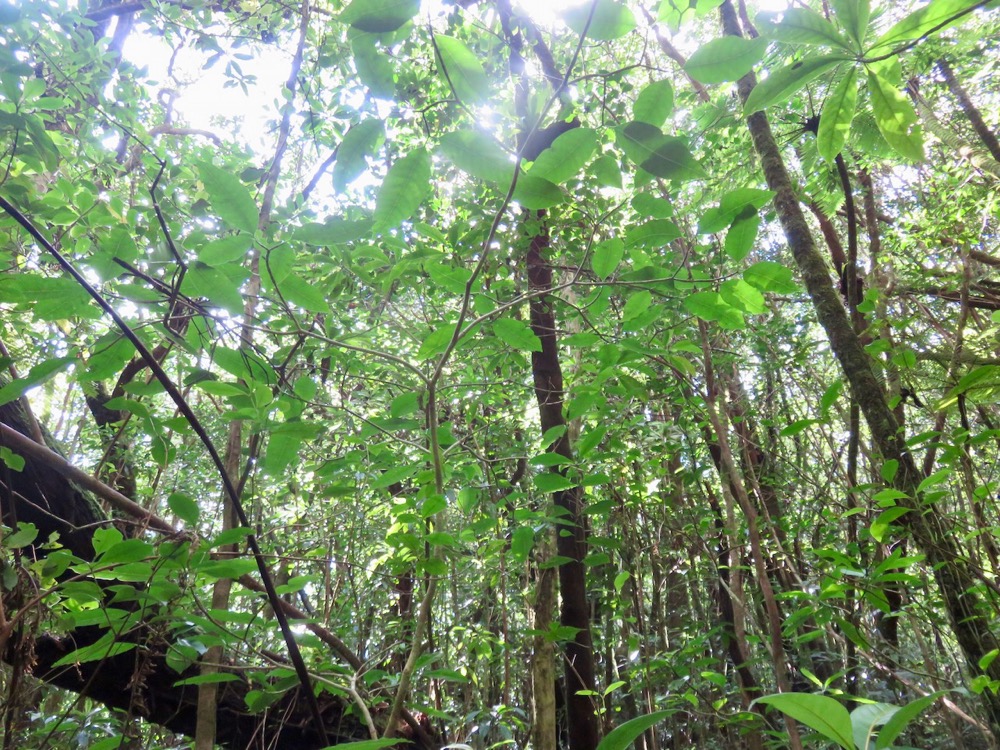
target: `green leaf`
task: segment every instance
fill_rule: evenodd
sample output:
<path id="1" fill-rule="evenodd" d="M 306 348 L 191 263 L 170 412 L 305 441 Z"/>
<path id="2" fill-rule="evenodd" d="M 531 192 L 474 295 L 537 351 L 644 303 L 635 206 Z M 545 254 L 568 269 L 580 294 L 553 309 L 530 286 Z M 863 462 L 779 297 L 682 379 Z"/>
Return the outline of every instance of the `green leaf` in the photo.
<path id="1" fill-rule="evenodd" d="M 867 32 L 870 14 L 870 0 L 830 0 L 835 12 L 836 20 L 856 44 L 858 51 L 862 49 L 865 36 Z"/>
<path id="2" fill-rule="evenodd" d="M 752 265 L 744 271 L 743 276 L 745 281 L 763 292 L 771 292 L 779 294 L 790 294 L 798 291 L 798 287 L 792 278 L 792 271 L 788 267 L 772 261 L 761 261 Z"/>
<path id="3" fill-rule="evenodd" d="M 442 68 L 442 73 L 450 84 L 456 96 L 465 103 L 477 103 L 489 98 L 489 83 L 483 67 L 478 58 L 461 40 L 445 35 L 436 35 L 434 39 Z"/>
<path id="4" fill-rule="evenodd" d="M 43 383 L 74 364 L 74 357 L 60 357 L 44 360 L 32 367 L 26 376 L 14 380 L 0 388 L 0 406 L 9 403 L 19 398 L 28 390 Z"/>
<path id="5" fill-rule="evenodd" d="M 493 326 L 493 330 L 502 341 L 512 348 L 523 351 L 542 351 L 542 345 L 538 336 L 534 334 L 528 325 L 520 321 L 509 318 L 503 318 L 496 321 Z"/>
<path id="6" fill-rule="evenodd" d="M 409 392 L 401 394 L 393 399 L 390 405 L 390 416 L 394 418 L 398 418 L 406 416 L 416 411 L 420 408 L 420 394 L 415 392 Z"/>
<path id="7" fill-rule="evenodd" d="M 922 712 L 948 691 L 939 690 L 912 701 L 898 710 L 886 721 L 878 735 L 875 746 L 877 750 L 884 750 L 892 747 L 895 740 L 905 729 L 908 723 Z"/>
<path id="8" fill-rule="evenodd" d="M 625 722 L 609 732 L 599 743 L 596 750 L 628 750 L 636 739 L 645 731 L 676 712 L 672 711 L 660 711 L 635 718 Z"/>
<path id="9" fill-rule="evenodd" d="M 899 461 L 895 459 L 889 459 L 884 462 L 881 468 L 881 475 L 884 481 L 888 483 L 891 483 L 897 474 L 899 466 Z"/>
<path id="10" fill-rule="evenodd" d="M 379 191 L 374 212 L 375 227 L 376 231 L 382 232 L 395 227 L 405 220 L 411 218 L 417 210 L 430 190 L 431 162 L 429 154 L 423 148 L 418 148 L 396 162 L 390 169 Z"/>
<path id="11" fill-rule="evenodd" d="M 816 78 L 849 59 L 840 54 L 811 56 L 778 70 L 771 72 L 768 77 L 757 83 L 744 104 L 744 115 L 748 115 L 783 102 Z"/>
<path id="12" fill-rule="evenodd" d="M 658 128 L 662 126 L 673 110 L 674 102 L 674 91 L 671 83 L 667 78 L 646 85 L 637 97 L 632 111 L 634 120 L 652 125 Z"/>
<path id="13" fill-rule="evenodd" d="M 511 553 L 514 559 L 519 563 L 523 563 L 528 557 L 534 544 L 535 535 L 533 529 L 529 526 L 519 526 L 514 530 L 511 540 Z"/>
<path id="14" fill-rule="evenodd" d="M 15 453 L 6 446 L 0 446 L 0 462 L 9 469 L 16 472 L 23 471 L 25 464 L 25 459 L 21 456 Z"/>
<path id="15" fill-rule="evenodd" d="M 760 217 L 756 212 L 752 215 L 735 221 L 727 233 L 724 244 L 724 252 L 733 260 L 738 262 L 743 260 L 749 253 L 756 239 L 760 223 Z"/>
<path id="16" fill-rule="evenodd" d="M 196 501 L 187 495 L 177 492 L 169 494 L 167 501 L 168 506 L 174 514 L 188 525 L 196 525 L 200 516 L 200 509 Z"/>
<path id="17" fill-rule="evenodd" d="M 706 291 L 704 292 L 696 292 L 685 297 L 683 301 L 683 306 L 694 315 L 709 322 L 717 322 L 724 330 L 737 330 L 745 327 L 745 320 L 741 311 L 726 302 L 720 294 L 715 292 Z"/>
<path id="18" fill-rule="evenodd" d="M 135 648 L 137 644 L 124 642 L 116 642 L 114 633 L 108 632 L 92 644 L 75 650 L 59 659 L 53 664 L 54 668 L 79 664 L 106 659 L 128 652 Z"/>
<path id="19" fill-rule="evenodd" d="M 855 750 L 850 715 L 842 704 L 829 696 L 795 692 L 764 696 L 757 699 L 752 703 L 763 703 L 773 706 L 795 720 L 804 724 L 826 738 L 834 742 L 845 750 Z"/>
<path id="20" fill-rule="evenodd" d="M 841 152 L 847 140 L 856 108 L 858 68 L 853 65 L 830 94 L 823 107 L 820 118 L 817 136 L 817 147 L 821 155 L 828 161 L 833 162 L 837 154 Z"/>
<path id="21" fill-rule="evenodd" d="M 922 133 L 918 117 L 912 105 L 904 95 L 894 86 L 869 69 L 868 74 L 869 89 L 874 114 L 879 130 L 887 142 L 900 154 L 910 161 L 918 162 L 923 160 L 924 154 Z"/>
<path id="22" fill-rule="evenodd" d="M 965 16 L 967 12 L 983 4 L 980 0 L 933 0 L 899 21 L 880 37 L 868 51 L 869 55 L 883 48 L 892 48 L 911 40 L 920 38 L 934 31 L 944 29 Z"/>
<path id="23" fill-rule="evenodd" d="M 217 215 L 229 226 L 251 234 L 256 232 L 259 216 L 256 203 L 249 191 L 239 178 L 230 170 L 223 169 L 206 162 L 197 164 L 199 177 L 209 197 L 209 201 Z"/>
<path id="24" fill-rule="evenodd" d="M 618 129 L 619 141 L 628 158 L 654 176 L 680 181 L 701 178 L 706 174 L 701 166 L 690 153 L 683 139 L 671 136 L 666 136 L 656 127 L 644 122 L 631 122 Z"/>
<path id="25" fill-rule="evenodd" d="M 870 739 L 875 733 L 876 727 L 883 725 L 893 714 L 899 710 L 898 706 L 886 703 L 863 703 L 850 712 L 852 724 L 853 737 L 857 748 L 870 748 Z"/>
<path id="26" fill-rule="evenodd" d="M 631 320 L 636 318 L 646 311 L 650 306 L 652 302 L 652 294 L 647 290 L 642 290 L 635 293 L 629 298 L 624 307 L 622 314 L 623 320 Z"/>
<path id="27" fill-rule="evenodd" d="M 741 309 L 745 312 L 751 314 L 764 314 L 768 310 L 764 296 L 759 290 L 741 279 L 730 279 L 723 282 L 720 286 L 720 294 L 725 301 L 733 306 Z"/>
<path id="28" fill-rule="evenodd" d="M 577 483 L 558 473 L 554 472 L 548 472 L 534 475 L 533 482 L 538 490 L 545 493 L 557 492 L 567 490 L 577 486 Z"/>
<path id="29" fill-rule="evenodd" d="M 718 232 L 739 220 L 747 218 L 766 204 L 775 195 L 772 191 L 753 188 L 741 188 L 725 193 L 718 207 L 707 210 L 699 221 L 698 228 L 699 233 L 706 234 Z"/>
<path id="30" fill-rule="evenodd" d="M 420 0 L 354 0 L 340 15 L 339 20 L 350 25 L 359 30 L 371 33 L 382 33 L 394 31 L 401 27 L 416 15 L 419 10 Z"/>
<path id="31" fill-rule="evenodd" d="M 871 535 L 877 542 L 883 542 L 891 526 L 896 520 L 911 510 L 902 506 L 895 506 L 887 509 L 880 514 L 872 523 L 869 530 Z"/>
<path id="32" fill-rule="evenodd" d="M 598 146 L 597 132 L 590 128 L 578 127 L 561 134 L 552 144 L 539 155 L 528 172 L 532 177 L 539 177 L 558 185 L 577 175 L 593 155 Z"/>
<path id="33" fill-rule="evenodd" d="M 514 200 L 524 207 L 533 210 L 540 210 L 549 208 L 563 202 L 565 195 L 558 186 L 544 179 L 527 174 L 522 174 L 518 179 L 513 196 Z"/>
<path id="34" fill-rule="evenodd" d="M 376 119 L 367 119 L 353 126 L 345 135 L 337 151 L 337 157 L 332 174 L 334 189 L 341 194 L 348 185 L 368 169 L 367 158 L 383 143 L 385 134 L 383 121 Z"/>
<path id="35" fill-rule="evenodd" d="M 350 45 L 358 77 L 363 84 L 368 87 L 375 98 L 390 100 L 395 96 L 395 86 L 394 73 L 390 58 L 386 52 L 376 47 L 375 38 L 368 35 L 358 35 L 351 40 Z"/>
<path id="36" fill-rule="evenodd" d="M 202 674 L 175 682 L 173 686 L 177 687 L 189 685 L 214 684 L 237 681 L 241 678 L 235 674 L 227 672 L 215 672 L 217 673 Z"/>
<path id="37" fill-rule="evenodd" d="M 465 129 L 444 134 L 440 142 L 440 150 L 456 167 L 477 178 L 502 186 L 508 186 L 514 175 L 514 165 L 508 154 L 501 149 L 494 139 L 479 129 Z"/>
<path id="38" fill-rule="evenodd" d="M 445 351 L 451 340 L 454 333 L 454 325 L 444 324 L 429 334 L 422 343 L 417 354 L 417 358 L 422 361 L 429 359 Z"/>
<path id="39" fill-rule="evenodd" d="M 751 70 L 762 57 L 767 47 L 767 40 L 763 37 L 752 39 L 729 36 L 713 40 L 703 45 L 691 55 L 684 67 L 685 71 L 700 83 L 711 84 L 738 80 Z"/>
<path id="40" fill-rule="evenodd" d="M 599 243 L 594 247 L 591 262 L 593 271 L 598 278 L 602 280 L 606 279 L 612 275 L 622 260 L 624 253 L 624 242 L 618 238 L 613 238 Z"/>
<path id="41" fill-rule="evenodd" d="M 588 172 L 593 176 L 600 186 L 622 188 L 621 168 L 618 159 L 609 155 L 597 158 L 588 168 Z"/>
<path id="42" fill-rule="evenodd" d="M 348 220 L 338 217 L 331 217 L 323 223 L 310 223 L 292 230 L 290 238 L 295 241 L 316 246 L 327 247 L 352 242 L 367 237 L 371 232 L 373 222 L 369 219 L 355 220 Z"/>
<path id="43" fill-rule="evenodd" d="M 674 222 L 663 219 L 657 219 L 629 228 L 625 239 L 626 247 L 630 249 L 637 247 L 648 249 L 657 249 L 665 247 L 674 240 L 682 236 L 682 232 Z"/>
<path id="44" fill-rule="evenodd" d="M 197 251 L 198 260 L 210 267 L 241 260 L 247 256 L 252 248 L 252 241 L 244 235 L 234 234 L 205 244 Z"/>
<path id="45" fill-rule="evenodd" d="M 321 750 L 377 750 L 399 744 L 399 740 L 391 738 L 381 738 L 377 739 L 364 740 L 352 742 L 342 743 L 324 748 Z"/>
<path id="46" fill-rule="evenodd" d="M 2 543 L 4 548 L 11 549 L 17 549 L 22 548 L 32 543 L 38 537 L 38 529 L 33 523 L 18 522 L 18 529 L 12 533 L 7 534 L 2 537 Z"/>
<path id="47" fill-rule="evenodd" d="M 776 40 L 792 44 L 818 45 L 839 47 L 849 52 L 854 51 L 852 46 L 829 21 L 812 9 L 802 7 L 788 8 L 784 13 L 781 22 L 770 28 L 770 35 Z"/>
<path id="48" fill-rule="evenodd" d="M 578 34 L 583 34 L 585 30 L 588 38 L 600 41 L 607 41 L 619 38 L 635 28 L 636 22 L 632 11 L 621 3 L 614 0 L 588 0 L 584 3 L 566 10 L 563 14 L 563 19 L 569 28 Z M 592 6 L 594 15 L 590 15 Z"/>

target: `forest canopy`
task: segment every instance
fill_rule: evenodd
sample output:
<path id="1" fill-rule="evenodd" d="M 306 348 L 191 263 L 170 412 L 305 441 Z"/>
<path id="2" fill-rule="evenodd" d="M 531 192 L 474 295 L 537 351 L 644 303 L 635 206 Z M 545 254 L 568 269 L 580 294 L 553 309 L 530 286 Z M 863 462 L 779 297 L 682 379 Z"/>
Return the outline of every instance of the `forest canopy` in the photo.
<path id="1" fill-rule="evenodd" d="M 126 0 L 0 0 L 0 724 L 4 748 L 354 748 L 597 750 L 1000 747 L 1000 208 L 1000 15 L 997 0 L 559 0 Z"/>

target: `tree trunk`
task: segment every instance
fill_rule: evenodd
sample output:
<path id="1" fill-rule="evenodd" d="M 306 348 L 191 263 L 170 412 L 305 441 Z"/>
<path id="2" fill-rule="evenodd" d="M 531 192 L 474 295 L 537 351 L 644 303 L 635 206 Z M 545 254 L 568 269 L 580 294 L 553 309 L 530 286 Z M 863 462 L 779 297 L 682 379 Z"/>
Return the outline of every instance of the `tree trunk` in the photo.
<path id="1" fill-rule="evenodd" d="M 922 476 L 915 464 L 870 364 L 870 360 L 831 281 L 827 265 L 817 249 L 764 111 L 749 114 L 747 122 L 769 188 L 775 192 L 774 205 L 796 264 L 831 347 L 859 404 L 875 443 L 884 460 L 899 462 L 893 485 L 910 496 L 906 506 L 910 510 L 897 521 L 911 536 L 927 557 L 949 615 L 955 636 L 963 651 L 972 675 L 985 674 L 992 680 L 1000 680 L 1000 663 L 993 659 L 985 671 L 978 666 L 981 659 L 999 646 L 990 626 L 988 616 L 976 592 L 976 578 L 956 543 L 958 535 L 952 525 L 935 507 L 921 504 L 918 489 Z M 994 735 L 1000 740 L 1000 696 L 985 689 L 980 695 Z M 726 35 L 742 36 L 732 0 L 726 0 L 720 8 Z M 745 102 L 756 83 L 755 74 L 749 73 L 737 83 L 741 101 Z"/>
<path id="2" fill-rule="evenodd" d="M 586 519 L 583 512 L 583 489 L 578 486 L 554 493 L 554 503 L 560 515 L 556 546 L 558 555 L 568 560 L 558 568 L 561 599 L 561 625 L 575 629 L 575 636 L 566 645 L 566 701 L 570 743 L 570 750 L 594 750 L 598 742 L 598 727 L 593 696 L 596 684 L 584 561 L 587 550 Z M 573 457 L 567 422 L 563 413 L 564 393 L 554 315 L 550 296 L 544 293 L 552 289 L 552 270 L 543 254 L 549 247 L 549 235 L 543 212 L 537 212 L 537 233 L 531 237 L 526 262 L 530 291 L 543 293 L 532 297 L 529 304 L 531 328 L 541 342 L 541 351 L 532 352 L 532 370 L 542 432 L 559 427 L 567 428 L 559 438 L 545 449 L 569 459 Z"/>

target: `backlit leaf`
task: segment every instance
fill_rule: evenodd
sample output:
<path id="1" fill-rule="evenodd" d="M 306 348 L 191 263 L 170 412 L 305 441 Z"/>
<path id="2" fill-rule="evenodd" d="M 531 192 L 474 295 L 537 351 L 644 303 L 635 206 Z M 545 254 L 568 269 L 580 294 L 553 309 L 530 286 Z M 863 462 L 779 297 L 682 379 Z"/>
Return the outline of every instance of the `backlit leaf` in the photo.
<path id="1" fill-rule="evenodd" d="M 900 154 L 911 161 L 921 161 L 924 156 L 922 132 L 917 114 L 909 100 L 894 86 L 869 69 L 868 74 L 869 91 L 872 103 L 872 107 L 879 130 L 887 142 Z"/>
<path id="2" fill-rule="evenodd" d="M 217 167 L 212 164 L 203 162 L 197 167 L 200 178 L 209 197 L 209 201 L 216 214 L 229 226 L 252 234 L 256 231 L 259 217 L 256 203 L 249 191 L 237 176 L 228 170 Z"/>
<path id="3" fill-rule="evenodd" d="M 748 115 L 783 102 L 816 78 L 842 63 L 847 59 L 844 55 L 823 55 L 806 58 L 776 71 L 771 72 L 768 77 L 758 82 L 748 97 L 744 105 L 744 114 Z"/>
<path id="4" fill-rule="evenodd" d="M 563 12 L 563 20 L 576 34 L 583 34 L 585 29 L 588 38 L 600 41 L 606 41 L 616 39 L 626 34 L 636 27 L 636 22 L 632 11 L 623 4 L 614 0 L 588 0 Z M 595 8 L 591 16 L 591 7 Z"/>
<path id="5" fill-rule="evenodd" d="M 822 109 L 817 136 L 817 148 L 824 158 L 832 162 L 843 148 L 848 136 L 856 108 L 857 94 L 857 67 L 853 65 L 830 94 Z"/>
<path id="6" fill-rule="evenodd" d="M 740 37 L 726 36 L 703 45 L 691 55 L 684 67 L 686 72 L 699 82 L 709 84 L 736 81 L 752 69 L 755 64 L 761 59 L 767 46 L 767 40 L 761 36 L 755 39 L 745 39 Z"/>
<path id="7" fill-rule="evenodd" d="M 476 103 L 488 99 L 489 85 L 485 72 L 479 59 L 461 40 L 445 35 L 436 35 L 434 39 L 442 68 L 442 74 L 450 84 L 457 97 L 465 103 Z"/>
<path id="8" fill-rule="evenodd" d="M 372 33 L 381 33 L 394 31 L 402 26 L 416 15 L 419 10 L 420 0 L 354 0 L 339 16 L 340 21 L 348 24 L 359 30 Z"/>
<path id="9" fill-rule="evenodd" d="M 429 154 L 423 148 L 418 148 L 396 162 L 390 169 L 378 193 L 374 215 L 376 231 L 384 231 L 397 226 L 403 221 L 413 216 L 430 190 L 431 162 Z"/>

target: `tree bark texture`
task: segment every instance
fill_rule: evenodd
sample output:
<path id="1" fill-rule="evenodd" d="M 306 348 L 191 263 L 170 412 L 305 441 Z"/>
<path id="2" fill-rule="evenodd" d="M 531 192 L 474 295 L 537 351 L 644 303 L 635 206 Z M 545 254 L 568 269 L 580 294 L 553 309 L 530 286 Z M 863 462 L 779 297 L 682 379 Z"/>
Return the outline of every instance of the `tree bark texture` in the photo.
<path id="1" fill-rule="evenodd" d="M 599 733 L 593 695 L 579 693 L 595 691 L 595 670 L 584 561 L 587 551 L 587 534 L 582 487 L 575 487 L 554 493 L 554 503 L 561 517 L 557 531 L 556 553 L 568 560 L 558 567 L 561 599 L 561 625 L 575 629 L 576 635 L 566 645 L 566 701 L 570 743 L 570 750 L 593 750 L 598 743 Z M 542 432 L 558 427 L 567 428 L 547 450 L 572 460 L 572 447 L 563 408 L 564 400 L 563 377 L 559 357 L 555 318 L 550 295 L 542 293 L 532 297 L 529 304 L 531 329 L 541 341 L 541 351 L 532 352 L 532 373 Z M 530 239 L 526 262 L 530 292 L 548 292 L 552 287 L 552 270 L 545 256 L 549 246 L 549 236 L 543 213 L 536 212 L 537 227 Z"/>
<path id="2" fill-rule="evenodd" d="M 922 478 L 871 366 L 871 362 L 831 281 L 829 269 L 815 244 L 765 113 L 758 111 L 747 116 L 748 128 L 760 159 L 768 187 L 775 193 L 774 204 L 787 241 L 820 323 L 866 420 L 874 442 L 883 459 L 898 461 L 898 466 L 893 485 L 910 496 L 907 506 L 910 510 L 896 521 L 913 539 L 927 557 L 950 618 L 953 632 L 965 655 L 970 672 L 975 675 L 985 673 L 978 666 L 980 659 L 998 647 L 997 637 L 990 629 L 988 615 L 976 591 L 977 580 L 956 541 L 959 536 L 950 521 L 933 506 L 922 503 L 917 489 Z M 995 737 L 1000 738 L 1000 696 L 984 689 L 981 699 Z M 727 35 L 742 36 L 732 0 L 725 0 L 720 9 L 724 31 Z M 744 103 L 757 82 L 754 73 L 749 73 L 737 82 L 740 98 Z M 991 680 L 1000 680 L 1000 664 L 995 659 L 984 671 Z"/>

